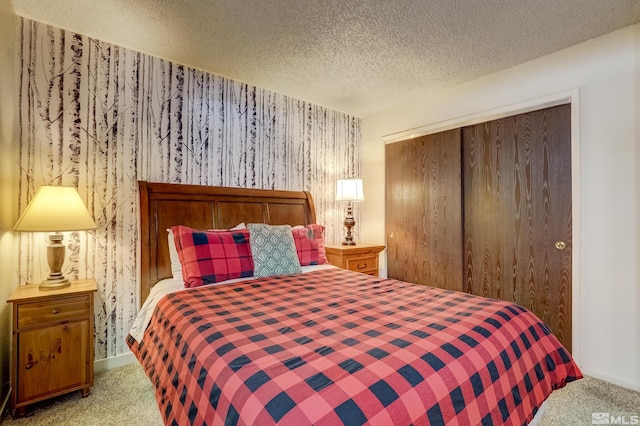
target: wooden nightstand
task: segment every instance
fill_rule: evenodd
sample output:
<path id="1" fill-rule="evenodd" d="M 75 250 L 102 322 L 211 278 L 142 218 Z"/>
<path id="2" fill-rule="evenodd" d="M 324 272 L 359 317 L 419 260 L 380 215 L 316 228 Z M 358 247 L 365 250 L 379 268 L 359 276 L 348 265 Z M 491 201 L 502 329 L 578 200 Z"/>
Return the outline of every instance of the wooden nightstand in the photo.
<path id="1" fill-rule="evenodd" d="M 341 245 L 325 245 L 327 260 L 333 265 L 341 268 L 363 273 L 376 276 L 379 274 L 378 258 L 381 251 L 385 249 L 384 245 L 359 244 L 353 246 Z"/>
<path id="2" fill-rule="evenodd" d="M 73 391 L 81 390 L 83 397 L 88 395 L 93 384 L 93 353 L 94 293 L 98 290 L 94 279 L 72 281 L 70 288 L 40 291 L 37 284 L 19 286 L 8 300 L 13 303 L 13 335 L 11 408 L 14 416 L 23 416 L 29 404 Z"/>

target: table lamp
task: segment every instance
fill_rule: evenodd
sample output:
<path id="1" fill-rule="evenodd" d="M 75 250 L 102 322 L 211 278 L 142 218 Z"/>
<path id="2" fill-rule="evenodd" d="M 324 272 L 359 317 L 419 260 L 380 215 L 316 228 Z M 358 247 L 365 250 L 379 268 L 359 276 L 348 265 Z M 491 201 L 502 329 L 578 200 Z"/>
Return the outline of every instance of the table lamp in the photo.
<path id="1" fill-rule="evenodd" d="M 95 229 L 96 225 L 75 188 L 66 186 L 42 186 L 31 200 L 13 228 L 15 231 L 30 232 L 50 232 L 50 243 L 47 249 L 47 259 L 50 271 L 48 278 L 43 281 L 38 288 L 42 290 L 58 289 L 70 286 L 70 281 L 63 275 L 61 271 L 65 255 L 65 247 L 62 243 L 63 237 L 62 232 Z"/>
<path id="2" fill-rule="evenodd" d="M 341 243 L 344 245 L 356 245 L 355 241 L 353 241 L 352 229 L 356 222 L 353 217 L 352 210 L 352 202 L 360 202 L 364 201 L 363 186 L 362 179 L 337 179 L 336 201 L 348 201 L 347 208 L 344 224 L 347 230 L 345 240 Z"/>

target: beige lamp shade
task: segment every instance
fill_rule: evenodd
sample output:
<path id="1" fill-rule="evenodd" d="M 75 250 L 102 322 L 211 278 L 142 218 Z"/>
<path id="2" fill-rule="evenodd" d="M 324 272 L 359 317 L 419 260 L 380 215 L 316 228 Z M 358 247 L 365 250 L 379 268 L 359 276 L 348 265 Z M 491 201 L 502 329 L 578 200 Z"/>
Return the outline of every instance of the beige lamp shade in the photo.
<path id="1" fill-rule="evenodd" d="M 364 201 L 363 184 L 362 179 L 341 179 L 337 180 L 336 201 L 346 201 L 359 202 Z"/>
<path id="2" fill-rule="evenodd" d="M 63 237 L 61 232 L 95 229 L 96 225 L 75 188 L 66 186 L 42 186 L 36 193 L 14 226 L 14 231 L 33 232 L 52 232 L 49 236 L 50 243 L 47 248 L 47 259 L 50 271 L 49 275 L 39 286 L 39 290 L 53 290 L 63 288 L 71 285 L 70 280 L 63 275 L 62 268 L 65 257 L 65 247 L 62 243 Z"/>
<path id="3" fill-rule="evenodd" d="M 38 232 L 56 232 L 95 229 L 96 225 L 75 188 L 67 186 L 41 186 L 24 211 L 13 228 L 15 231 Z"/>

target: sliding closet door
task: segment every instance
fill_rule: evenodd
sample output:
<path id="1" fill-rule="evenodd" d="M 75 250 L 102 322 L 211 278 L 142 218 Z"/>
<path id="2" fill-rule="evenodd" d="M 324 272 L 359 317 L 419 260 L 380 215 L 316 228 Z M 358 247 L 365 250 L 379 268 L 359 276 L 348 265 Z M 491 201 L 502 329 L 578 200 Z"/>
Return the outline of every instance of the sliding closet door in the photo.
<path id="1" fill-rule="evenodd" d="M 453 290 L 462 290 L 462 226 L 460 128 L 449 131 L 390 144 L 385 147 L 386 189 L 386 219 L 388 276 L 396 279 Z"/>
<path id="2" fill-rule="evenodd" d="M 547 323 L 553 332 L 566 347 L 571 351 L 571 261 L 572 257 L 570 104 L 463 128 L 463 145 L 464 265 L 465 275 L 464 290 L 473 294 L 515 302 L 531 310 Z"/>

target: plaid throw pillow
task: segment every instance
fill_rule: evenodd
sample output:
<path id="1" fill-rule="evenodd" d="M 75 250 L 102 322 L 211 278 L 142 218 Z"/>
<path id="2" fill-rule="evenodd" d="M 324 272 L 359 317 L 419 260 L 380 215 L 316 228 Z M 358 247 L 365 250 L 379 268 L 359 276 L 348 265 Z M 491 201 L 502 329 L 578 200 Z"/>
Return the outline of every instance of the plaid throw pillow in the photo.
<path id="1" fill-rule="evenodd" d="M 195 287 L 235 278 L 252 277 L 254 268 L 249 241 L 249 230 L 221 231 L 202 231 L 183 226 L 173 226 L 172 229 L 180 262 L 182 266 L 182 274 L 186 287 Z"/>
<path id="2" fill-rule="evenodd" d="M 326 264 L 328 262 L 326 256 L 324 244 L 324 226 L 317 224 L 311 224 L 304 227 L 296 227 L 292 229 L 295 244 L 297 253 L 301 266 Z"/>
<path id="3" fill-rule="evenodd" d="M 254 263 L 254 275 L 256 278 L 263 277 L 294 274 L 302 272 L 296 250 L 290 225 L 283 225 L 275 226 L 264 224 L 248 224 L 251 242 L 251 251 Z"/>

